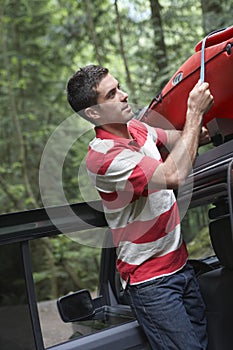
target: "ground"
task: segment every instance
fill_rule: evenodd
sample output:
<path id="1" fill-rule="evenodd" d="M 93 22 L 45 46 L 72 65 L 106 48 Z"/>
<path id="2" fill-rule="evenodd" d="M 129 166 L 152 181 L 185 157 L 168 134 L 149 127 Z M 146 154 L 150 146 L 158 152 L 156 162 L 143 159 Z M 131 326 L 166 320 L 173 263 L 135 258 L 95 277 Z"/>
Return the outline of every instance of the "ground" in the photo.
<path id="1" fill-rule="evenodd" d="M 42 332 L 45 348 L 56 344 L 61 343 L 66 341 L 72 336 L 73 332 L 72 324 L 63 322 L 60 317 L 56 305 L 56 301 L 46 301 L 38 303 L 39 315 L 41 323 Z"/>

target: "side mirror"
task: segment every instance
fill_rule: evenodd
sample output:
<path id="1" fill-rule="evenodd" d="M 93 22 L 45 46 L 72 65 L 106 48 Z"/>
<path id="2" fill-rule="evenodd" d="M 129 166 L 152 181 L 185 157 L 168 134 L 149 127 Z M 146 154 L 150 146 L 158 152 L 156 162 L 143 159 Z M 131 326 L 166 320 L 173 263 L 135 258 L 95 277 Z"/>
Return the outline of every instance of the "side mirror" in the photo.
<path id="1" fill-rule="evenodd" d="M 57 300 L 57 305 L 59 313 L 61 317 L 64 322 L 73 322 L 92 318 L 92 317 L 95 313 L 95 309 L 93 303 L 92 298 L 89 291 L 87 290 L 82 290 L 63 296 Z"/>

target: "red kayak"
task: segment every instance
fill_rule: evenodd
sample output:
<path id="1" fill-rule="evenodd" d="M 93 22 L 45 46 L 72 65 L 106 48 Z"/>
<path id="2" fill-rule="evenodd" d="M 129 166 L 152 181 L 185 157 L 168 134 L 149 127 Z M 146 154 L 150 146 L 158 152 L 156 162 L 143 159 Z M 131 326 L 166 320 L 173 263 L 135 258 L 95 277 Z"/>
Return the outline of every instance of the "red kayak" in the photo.
<path id="1" fill-rule="evenodd" d="M 203 80 L 209 83 L 211 92 L 214 97 L 214 104 L 210 111 L 204 117 L 204 124 L 214 133 L 216 128 L 221 128 L 225 129 L 224 134 L 229 133 L 233 133 L 233 49 L 233 25 L 231 27 L 212 33 L 196 45 L 194 54 L 180 67 L 160 93 L 153 99 L 145 113 L 142 120 L 150 125 L 164 127 L 164 116 L 166 119 L 166 127 L 180 129 L 182 129 L 185 122 L 188 95 L 191 90 L 199 79 Z"/>

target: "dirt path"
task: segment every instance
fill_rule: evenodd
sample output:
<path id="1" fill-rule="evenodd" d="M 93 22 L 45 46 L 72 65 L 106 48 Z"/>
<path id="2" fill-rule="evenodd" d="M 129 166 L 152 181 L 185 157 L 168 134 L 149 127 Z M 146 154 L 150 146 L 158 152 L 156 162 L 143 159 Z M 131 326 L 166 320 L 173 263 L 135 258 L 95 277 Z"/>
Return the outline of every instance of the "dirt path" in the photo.
<path id="1" fill-rule="evenodd" d="M 38 303 L 39 315 L 41 323 L 42 333 L 45 347 L 47 347 L 60 343 L 67 341 L 73 333 L 72 324 L 63 322 L 60 317 L 57 308 L 56 301 L 46 301 Z"/>

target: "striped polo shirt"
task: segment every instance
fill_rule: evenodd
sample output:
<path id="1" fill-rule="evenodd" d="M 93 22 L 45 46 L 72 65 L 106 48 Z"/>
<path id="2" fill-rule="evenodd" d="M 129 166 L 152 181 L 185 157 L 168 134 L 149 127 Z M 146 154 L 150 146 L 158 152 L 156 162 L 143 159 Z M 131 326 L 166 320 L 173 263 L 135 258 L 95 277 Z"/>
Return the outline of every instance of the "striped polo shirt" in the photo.
<path id="1" fill-rule="evenodd" d="M 100 128 L 96 127 L 96 138 L 90 142 L 86 163 L 88 173 L 92 182 L 102 198 L 103 206 L 107 222 L 112 232 L 117 254 L 117 267 L 122 280 L 124 288 L 129 280 L 131 284 L 137 284 L 176 272 L 185 265 L 187 258 L 187 250 L 181 234 L 180 225 L 180 219 L 176 200 L 172 190 L 150 189 L 149 182 L 156 169 L 162 161 L 159 148 L 167 144 L 166 133 L 161 129 L 154 128 L 134 119 L 128 123 L 129 131 L 133 139 L 122 138 L 112 134 Z"/>

